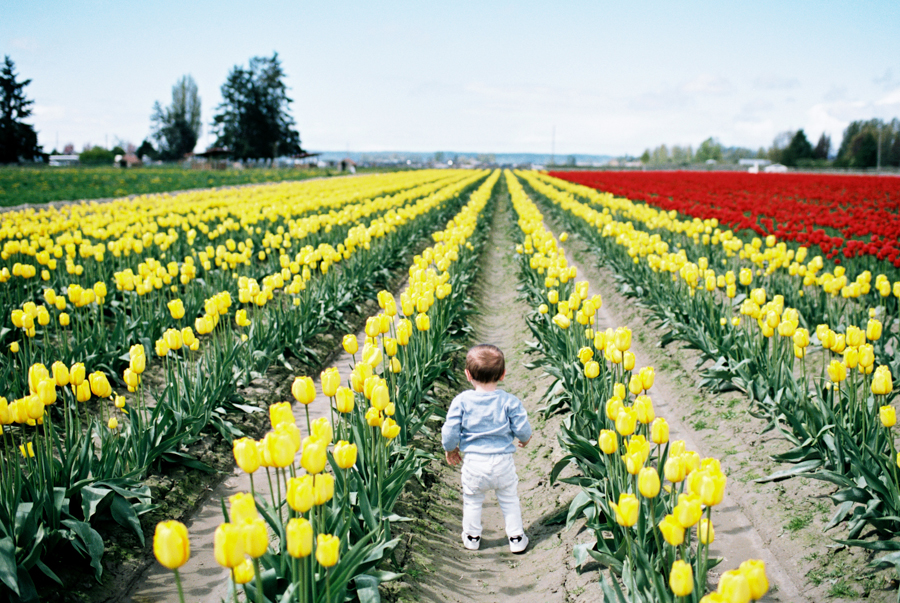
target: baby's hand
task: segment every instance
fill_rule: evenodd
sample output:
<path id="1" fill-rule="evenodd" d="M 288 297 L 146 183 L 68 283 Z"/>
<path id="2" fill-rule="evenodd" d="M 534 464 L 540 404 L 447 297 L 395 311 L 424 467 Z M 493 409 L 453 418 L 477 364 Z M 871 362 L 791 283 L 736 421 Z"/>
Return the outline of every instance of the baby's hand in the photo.
<path id="1" fill-rule="evenodd" d="M 518 442 L 518 447 L 523 448 L 527 446 L 530 441 L 530 437 L 528 440 Z"/>
<path id="2" fill-rule="evenodd" d="M 460 453 L 458 448 L 452 451 L 445 451 L 445 457 L 448 463 L 452 466 L 454 466 L 460 463 L 461 459 Z"/>

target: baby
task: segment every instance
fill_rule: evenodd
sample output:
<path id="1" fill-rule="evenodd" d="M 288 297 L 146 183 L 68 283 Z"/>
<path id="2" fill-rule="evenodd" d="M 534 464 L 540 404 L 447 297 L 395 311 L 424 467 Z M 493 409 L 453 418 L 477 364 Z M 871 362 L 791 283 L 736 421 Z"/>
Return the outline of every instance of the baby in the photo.
<path id="1" fill-rule="evenodd" d="M 475 550 L 479 549 L 482 530 L 481 520 L 482 506 L 487 492 L 494 490 L 505 519 L 505 525 L 511 552 L 522 553 L 527 548 L 528 538 L 524 532 L 517 490 L 518 479 L 513 458 L 515 449 L 514 438 L 519 440 L 518 447 L 525 447 L 533 434 L 523 404 L 517 397 L 496 387 L 505 376 L 505 360 L 502 352 L 497 346 L 482 344 L 471 348 L 467 353 L 465 375 L 475 389 L 465 391 L 456 396 L 450 406 L 442 432 L 442 443 L 449 464 L 456 465 L 461 461 L 460 451 L 464 453 L 462 472 L 463 503 L 462 540 L 466 549 Z"/>

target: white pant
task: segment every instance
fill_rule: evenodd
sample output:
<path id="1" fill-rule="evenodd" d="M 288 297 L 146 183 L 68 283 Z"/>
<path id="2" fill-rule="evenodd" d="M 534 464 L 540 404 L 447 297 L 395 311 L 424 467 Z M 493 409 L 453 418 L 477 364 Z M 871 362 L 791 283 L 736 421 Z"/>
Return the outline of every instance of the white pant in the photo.
<path id="1" fill-rule="evenodd" d="M 464 456 L 462 472 L 463 506 L 463 518 L 462 522 L 463 532 L 476 538 L 482 534 L 481 514 L 486 493 L 491 490 L 495 490 L 500 508 L 504 516 L 506 533 L 508 537 L 520 536 L 524 533 L 517 490 L 518 481 L 512 453 L 492 455 L 469 453 Z"/>

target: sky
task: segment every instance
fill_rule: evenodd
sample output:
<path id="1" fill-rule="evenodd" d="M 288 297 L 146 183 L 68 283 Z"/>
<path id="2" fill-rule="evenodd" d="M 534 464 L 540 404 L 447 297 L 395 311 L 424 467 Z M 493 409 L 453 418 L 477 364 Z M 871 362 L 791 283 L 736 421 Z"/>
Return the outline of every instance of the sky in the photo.
<path id="1" fill-rule="evenodd" d="M 796 1 L 717 2 L 485 1 L 344 2 L 195 0 L 27 2 L 0 0 L 0 54 L 12 57 L 20 78 L 33 80 L 24 92 L 35 101 L 31 120 L 46 151 L 72 142 L 79 151 L 87 144 L 112 146 L 117 140 L 139 144 L 151 131 L 150 117 L 155 100 L 170 105 L 172 85 L 187 73 L 198 83 L 204 125 L 198 151 L 215 142 L 209 126 L 221 100 L 220 89 L 231 69 L 255 56 L 279 55 L 293 101 L 292 112 L 305 149 L 339 151 L 433 151 L 635 155 L 660 144 L 695 146 L 712 135 L 727 146 L 768 147 L 779 132 L 803 128 L 813 144 L 824 131 L 836 147 L 847 124 L 856 119 L 900 117 L 900 2 L 894 0 L 858 2 Z"/>

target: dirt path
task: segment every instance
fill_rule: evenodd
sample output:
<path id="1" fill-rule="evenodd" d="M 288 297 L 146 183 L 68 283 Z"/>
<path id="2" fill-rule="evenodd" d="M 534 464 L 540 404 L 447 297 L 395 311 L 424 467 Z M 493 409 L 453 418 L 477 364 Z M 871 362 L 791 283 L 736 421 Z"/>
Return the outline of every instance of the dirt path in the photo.
<path id="1" fill-rule="evenodd" d="M 504 200 L 495 213 L 491 233 L 482 256 L 482 272 L 473 294 L 481 313 L 473 321 L 476 341 L 498 345 L 506 353 L 507 375 L 500 387 L 523 399 L 535 434 L 526 448 L 518 450 L 515 455 L 524 525 L 531 542 L 525 555 L 510 554 L 500 511 L 493 494 L 486 499 L 482 521 L 484 529 L 480 551 L 465 551 L 460 540 L 461 524 L 461 493 L 459 469 L 444 464 L 434 466 L 438 481 L 433 487 L 440 499 L 427 510 L 433 524 L 418 534 L 405 570 L 412 578 L 398 597 L 399 601 L 494 602 L 514 599 L 521 603 L 560 603 L 568 601 L 596 601 L 601 599 L 596 563 L 581 575 L 574 568 L 573 545 L 589 538 L 577 527 L 567 532 L 563 531 L 569 503 L 578 491 L 577 487 L 560 483 L 550 486 L 549 476 L 552 466 L 562 455 L 555 439 L 561 417 L 543 421 L 538 414 L 539 399 L 549 384 L 547 376 L 523 367 L 528 360 L 526 341 L 531 339 L 524 317 L 528 309 L 517 297 L 516 267 L 511 229 L 514 225 L 511 206 Z"/>

